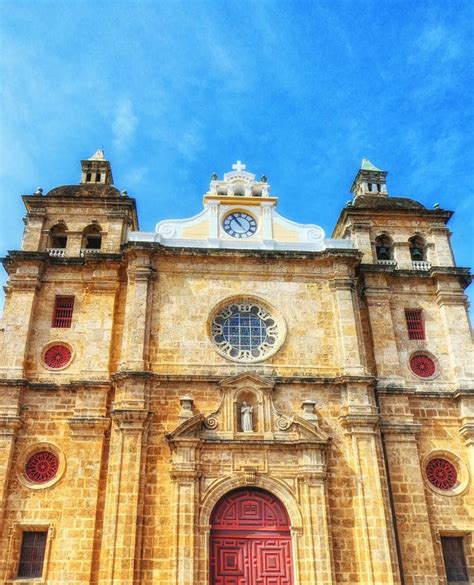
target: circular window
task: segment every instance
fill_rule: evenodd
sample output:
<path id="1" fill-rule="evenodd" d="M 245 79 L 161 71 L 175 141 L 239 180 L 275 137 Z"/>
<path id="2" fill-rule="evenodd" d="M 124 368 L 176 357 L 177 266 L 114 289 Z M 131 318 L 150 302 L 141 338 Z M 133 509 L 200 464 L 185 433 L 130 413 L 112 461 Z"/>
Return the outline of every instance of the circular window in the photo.
<path id="1" fill-rule="evenodd" d="M 49 368 L 54 369 L 61 369 L 67 366 L 70 362 L 72 358 L 72 350 L 68 346 L 61 344 L 55 344 L 48 347 L 45 351 L 43 355 L 43 361 L 45 365 Z"/>
<path id="2" fill-rule="evenodd" d="M 239 362 L 253 362 L 260 361 L 274 354 L 282 345 L 284 338 L 284 322 L 272 314 L 258 302 L 239 300 L 226 305 L 217 312 L 212 319 L 211 336 L 218 351 L 227 358 Z"/>
<path id="3" fill-rule="evenodd" d="M 46 442 L 42 443 L 35 443 L 20 453 L 15 466 L 17 476 L 21 483 L 30 489 L 35 490 L 47 489 L 59 482 L 65 471 L 66 465 L 64 454 L 54 445 Z"/>
<path id="4" fill-rule="evenodd" d="M 436 366 L 434 360 L 426 354 L 416 354 L 410 358 L 410 367 L 413 373 L 418 376 L 424 378 L 431 378 L 436 372 Z"/>
<path id="5" fill-rule="evenodd" d="M 467 467 L 461 458 L 454 453 L 444 450 L 437 450 L 430 453 L 423 459 L 421 468 L 425 480 L 430 489 L 440 495 L 447 496 L 452 496 L 461 494 L 467 487 L 469 482 L 469 473 Z"/>
<path id="6" fill-rule="evenodd" d="M 55 454 L 49 451 L 40 451 L 33 454 L 28 460 L 25 466 L 25 472 L 26 476 L 31 482 L 41 484 L 51 481 L 57 474 L 59 467 L 59 459 Z"/>
<path id="7" fill-rule="evenodd" d="M 441 490 L 450 490 L 457 484 L 457 471 L 454 465 L 446 459 L 440 458 L 436 458 L 429 461 L 426 468 L 426 475 L 431 484 Z"/>

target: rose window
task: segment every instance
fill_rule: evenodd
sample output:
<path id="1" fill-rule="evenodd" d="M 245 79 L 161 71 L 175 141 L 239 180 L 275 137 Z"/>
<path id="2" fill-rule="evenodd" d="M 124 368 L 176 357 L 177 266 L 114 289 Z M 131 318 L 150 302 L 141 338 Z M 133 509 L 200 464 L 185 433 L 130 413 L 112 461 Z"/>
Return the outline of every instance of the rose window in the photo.
<path id="1" fill-rule="evenodd" d="M 434 361 L 428 356 L 423 354 L 417 354 L 410 359 L 410 367 L 413 373 L 420 377 L 426 378 L 430 378 L 435 374 L 436 368 Z"/>
<path id="2" fill-rule="evenodd" d="M 59 461 L 56 455 L 49 451 L 39 451 L 31 456 L 28 460 L 25 467 L 25 472 L 26 476 L 31 482 L 40 484 L 45 483 L 53 479 L 57 474 L 59 466 Z"/>
<path id="3" fill-rule="evenodd" d="M 46 350 L 43 357 L 44 363 L 50 368 L 55 369 L 59 369 L 65 367 L 70 362 L 72 355 L 71 349 L 64 345 L 53 345 Z"/>
<path id="4" fill-rule="evenodd" d="M 277 351 L 283 340 L 282 325 L 265 309 L 257 303 L 243 301 L 239 301 L 227 305 L 216 314 L 212 322 L 211 335 L 216 347 L 220 353 L 234 361 L 245 362 L 261 361 Z"/>
<path id="5" fill-rule="evenodd" d="M 431 484 L 437 488 L 443 490 L 449 490 L 456 486 L 457 480 L 457 471 L 454 465 L 446 459 L 440 458 L 435 458 L 428 462 L 426 469 L 426 475 Z"/>

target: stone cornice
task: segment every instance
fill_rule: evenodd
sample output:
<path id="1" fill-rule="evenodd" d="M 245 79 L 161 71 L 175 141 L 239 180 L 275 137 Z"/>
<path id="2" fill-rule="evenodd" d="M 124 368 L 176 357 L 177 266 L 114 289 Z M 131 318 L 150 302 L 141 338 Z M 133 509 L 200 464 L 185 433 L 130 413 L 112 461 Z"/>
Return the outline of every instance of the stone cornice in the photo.
<path id="1" fill-rule="evenodd" d="M 381 420 L 380 426 L 382 434 L 407 434 L 414 435 L 420 432 L 422 427 L 421 423 L 407 422 L 409 421 L 386 420 Z"/>
<path id="2" fill-rule="evenodd" d="M 20 417 L 16 416 L 0 415 L 0 435 L 6 436 L 13 436 L 18 429 L 21 428 L 22 424 Z"/>
<path id="3" fill-rule="evenodd" d="M 328 248 L 322 251 L 310 251 L 274 250 L 268 250 L 216 248 L 198 248 L 174 246 L 165 246 L 156 242 L 128 242 L 122 246 L 125 253 L 135 250 L 147 250 L 149 253 L 158 252 L 163 255 L 198 256 L 218 257 L 225 256 L 242 257 L 246 258 L 283 259 L 289 258 L 294 259 L 310 260 L 317 259 L 330 259 L 344 257 L 353 262 L 358 263 L 362 255 L 359 250 L 347 248 Z"/>
<path id="4" fill-rule="evenodd" d="M 110 425 L 110 419 L 106 417 L 98 417 L 76 416 L 67 420 L 70 427 L 72 434 L 76 436 L 85 438 L 88 437 L 95 437 L 103 435 L 106 432 Z"/>

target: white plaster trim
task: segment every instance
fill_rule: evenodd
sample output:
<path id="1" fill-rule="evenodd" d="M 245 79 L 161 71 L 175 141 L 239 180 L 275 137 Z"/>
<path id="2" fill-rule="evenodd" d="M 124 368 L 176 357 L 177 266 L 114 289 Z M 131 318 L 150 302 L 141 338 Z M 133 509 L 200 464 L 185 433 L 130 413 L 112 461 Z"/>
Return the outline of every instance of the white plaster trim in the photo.
<path id="1" fill-rule="evenodd" d="M 201 248 L 206 249 L 218 248 L 223 249 L 297 251 L 322 251 L 326 249 L 354 249 L 351 240 L 341 240 L 325 239 L 325 232 L 321 227 L 315 224 L 301 224 L 285 218 L 276 212 L 273 206 L 269 209 L 269 203 L 263 201 L 261 206 L 246 206 L 244 198 L 238 205 L 234 204 L 206 205 L 203 211 L 189 218 L 173 220 L 163 220 L 156 224 L 155 232 L 139 232 L 133 231 L 128 234 L 128 242 L 155 242 L 167 247 Z M 223 218 L 233 209 L 245 210 L 257 219 L 258 227 L 257 231 L 251 238 L 238 240 L 231 237 L 225 233 L 221 226 Z M 184 229 L 198 224 L 207 220 L 209 224 L 208 237 L 202 239 L 181 237 Z M 273 236 L 275 224 L 297 233 L 298 242 L 276 241 Z"/>

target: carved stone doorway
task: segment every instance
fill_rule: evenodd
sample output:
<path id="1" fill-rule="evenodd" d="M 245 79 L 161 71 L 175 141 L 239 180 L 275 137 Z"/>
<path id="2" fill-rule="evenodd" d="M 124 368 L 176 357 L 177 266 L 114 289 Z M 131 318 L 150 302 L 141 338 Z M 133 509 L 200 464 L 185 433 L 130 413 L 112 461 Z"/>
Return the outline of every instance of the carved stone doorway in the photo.
<path id="1" fill-rule="evenodd" d="M 270 493 L 257 488 L 247 488 L 233 491 L 222 498 L 217 504 L 213 512 L 211 520 L 210 549 L 210 585 L 293 585 L 293 565 L 289 517 L 282 503 Z"/>

